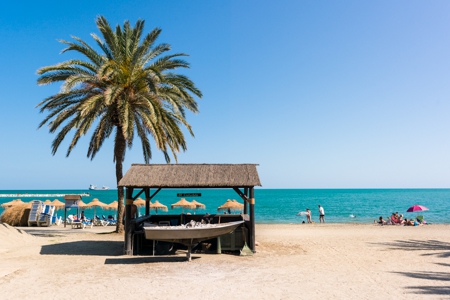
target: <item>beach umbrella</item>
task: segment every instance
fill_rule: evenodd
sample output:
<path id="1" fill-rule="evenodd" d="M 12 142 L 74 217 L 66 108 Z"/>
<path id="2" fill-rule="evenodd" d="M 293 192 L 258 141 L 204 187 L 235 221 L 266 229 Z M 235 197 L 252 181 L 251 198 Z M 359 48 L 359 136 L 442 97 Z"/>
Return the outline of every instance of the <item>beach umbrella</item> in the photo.
<path id="1" fill-rule="evenodd" d="M 78 200 L 78 207 L 80 208 L 84 208 L 88 205 L 81 200 Z"/>
<path id="2" fill-rule="evenodd" d="M 155 210 L 156 213 L 159 211 L 157 210 L 168 211 L 168 207 L 162 204 L 157 200 L 156 199 L 154 203 L 151 203 L 150 201 L 150 208 L 151 210 Z"/>
<path id="3" fill-rule="evenodd" d="M 195 209 L 196 205 L 188 201 L 184 198 L 180 198 L 182 199 L 171 205 L 171 207 L 172 209 L 181 207 L 183 210 L 184 213 L 184 209 Z"/>
<path id="4" fill-rule="evenodd" d="M 116 200 L 111 203 L 105 206 L 104 208 L 108 210 L 117 210 L 118 208 L 118 201 Z"/>
<path id="5" fill-rule="evenodd" d="M 424 206 L 420 205 L 417 205 L 417 204 L 412 206 L 407 209 L 407 212 L 418 212 L 430 210 Z"/>
<path id="6" fill-rule="evenodd" d="M 57 199 L 53 200 L 55 201 L 52 201 L 51 205 L 55 206 L 56 211 L 57 210 L 64 209 L 65 205 L 65 203 Z"/>
<path id="7" fill-rule="evenodd" d="M 195 205 L 195 212 L 198 209 L 205 209 L 206 207 L 205 205 L 199 202 L 194 199 L 194 200 L 191 201 L 191 203 Z"/>
<path id="8" fill-rule="evenodd" d="M 94 218 L 96 215 L 96 208 L 99 207 L 106 207 L 106 204 L 100 201 L 98 200 L 100 199 L 94 198 L 90 203 L 86 204 L 85 208 L 90 208 L 94 207 Z"/>
<path id="9" fill-rule="evenodd" d="M 195 208 L 198 209 L 198 208 L 205 209 L 206 207 L 205 205 L 201 203 L 196 201 L 197 200 L 193 200 L 190 202 L 196 206 Z"/>
<path id="10" fill-rule="evenodd" d="M 244 208 L 244 204 L 242 204 L 238 202 L 234 199 L 232 200 L 228 199 L 224 204 L 218 207 L 218 211 L 223 210 L 241 210 Z"/>
<path id="11" fill-rule="evenodd" d="M 137 198 L 139 199 L 134 200 L 133 204 L 137 206 L 137 207 L 141 207 L 146 205 L 146 201 L 141 198 Z"/>
<path id="12" fill-rule="evenodd" d="M 4 203 L 1 205 L 3 208 L 7 208 L 20 204 L 24 204 L 24 202 L 20 199 L 16 199 L 14 200 L 13 200 L 9 202 Z"/>
<path id="13" fill-rule="evenodd" d="M 44 201 L 43 204 L 46 205 L 52 205 L 52 201 L 48 199 Z"/>

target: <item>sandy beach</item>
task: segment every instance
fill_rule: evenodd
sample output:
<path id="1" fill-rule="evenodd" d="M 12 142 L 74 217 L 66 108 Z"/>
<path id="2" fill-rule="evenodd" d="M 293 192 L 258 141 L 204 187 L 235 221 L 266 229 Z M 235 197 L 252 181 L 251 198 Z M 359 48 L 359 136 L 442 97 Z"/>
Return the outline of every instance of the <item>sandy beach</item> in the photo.
<path id="1" fill-rule="evenodd" d="M 106 297 L 146 299 L 165 299 L 198 297 L 213 299 L 235 298 L 248 299 L 389 299 L 395 298 L 450 299 L 450 225 L 432 225 L 415 227 L 350 224 L 315 224 L 257 225 L 257 253 L 249 257 L 224 254 L 193 254 L 193 262 L 185 262 L 185 251 L 179 251 L 173 256 L 122 256 L 123 236 L 111 232 L 114 228 L 108 227 L 79 230 L 53 226 L 49 228 L 14 228 L 0 224 L 0 287 L 2 299 L 58 299 L 70 297 L 102 298 Z"/>

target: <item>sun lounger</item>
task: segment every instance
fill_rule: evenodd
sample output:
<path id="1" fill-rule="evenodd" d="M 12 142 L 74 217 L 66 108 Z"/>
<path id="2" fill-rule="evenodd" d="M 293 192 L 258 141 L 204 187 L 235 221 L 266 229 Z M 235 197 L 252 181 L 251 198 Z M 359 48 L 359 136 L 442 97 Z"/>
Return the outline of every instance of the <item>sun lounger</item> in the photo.
<path id="1" fill-rule="evenodd" d="M 28 220 L 28 226 L 32 226 L 34 225 L 38 226 L 39 217 L 42 209 L 42 201 L 37 200 L 33 200 L 32 202 L 31 200 L 31 208 Z"/>
<path id="2" fill-rule="evenodd" d="M 72 229 L 82 229 L 83 227 L 83 225 L 81 221 L 72 221 L 70 224 L 72 225 Z"/>
<path id="3" fill-rule="evenodd" d="M 55 206 L 51 205 L 43 205 L 42 208 L 42 210 L 39 216 L 37 223 L 38 226 L 43 226 L 47 227 L 51 226 L 52 222 L 52 219 L 55 208 Z"/>

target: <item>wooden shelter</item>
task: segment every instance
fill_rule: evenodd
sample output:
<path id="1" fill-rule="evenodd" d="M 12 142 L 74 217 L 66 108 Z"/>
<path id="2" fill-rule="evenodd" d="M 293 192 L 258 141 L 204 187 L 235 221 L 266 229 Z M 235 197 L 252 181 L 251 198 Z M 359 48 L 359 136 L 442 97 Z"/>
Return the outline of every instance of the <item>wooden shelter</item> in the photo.
<path id="1" fill-rule="evenodd" d="M 131 217 L 131 208 L 134 199 L 136 199 L 145 192 L 146 206 L 145 216 L 138 218 L 138 220 L 133 220 L 133 224 L 143 222 L 149 218 L 150 201 L 161 189 L 166 188 L 180 189 L 181 188 L 232 188 L 244 201 L 244 215 L 247 220 L 245 225 L 248 229 L 249 233 L 249 245 L 252 251 L 255 252 L 255 226 L 254 207 L 255 203 L 254 194 L 254 187 L 261 185 L 256 167 L 258 164 L 133 164 L 130 168 L 119 182 L 118 186 L 126 188 L 125 229 L 125 247 L 124 254 L 132 255 L 132 237 L 133 231 Z M 133 196 L 134 189 L 140 190 L 137 195 Z M 152 195 L 151 189 L 156 189 Z"/>

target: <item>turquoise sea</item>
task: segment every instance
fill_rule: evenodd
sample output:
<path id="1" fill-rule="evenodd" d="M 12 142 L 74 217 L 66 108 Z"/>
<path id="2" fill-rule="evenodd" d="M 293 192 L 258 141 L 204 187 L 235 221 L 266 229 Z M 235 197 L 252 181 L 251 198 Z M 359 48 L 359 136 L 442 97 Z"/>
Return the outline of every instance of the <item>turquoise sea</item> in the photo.
<path id="1" fill-rule="evenodd" d="M 311 208 L 313 220 L 318 222 L 318 204 L 322 205 L 325 210 L 326 221 L 330 223 L 371 223 L 380 216 L 387 217 L 393 212 L 403 213 L 407 218 L 416 216 L 416 213 L 406 213 L 407 208 L 415 204 L 419 204 L 428 207 L 429 211 L 422 213 L 427 221 L 431 223 L 450 223 L 450 189 L 255 189 L 255 214 L 257 223 L 301 223 L 305 217 L 295 216 L 299 211 L 303 211 L 307 208 Z M 178 201 L 177 193 L 201 193 L 201 197 L 186 197 L 187 200 L 196 200 L 206 205 L 206 209 L 198 210 L 197 213 L 217 213 L 217 207 L 223 204 L 228 199 L 235 199 L 242 202 L 238 195 L 231 189 L 205 189 L 197 190 L 191 189 L 179 190 L 167 189 L 159 192 L 153 200 L 158 200 L 169 207 L 169 213 L 159 212 L 157 214 L 168 214 L 181 213 L 181 209 L 170 210 L 170 205 Z M 108 204 L 117 199 L 117 190 L 99 191 L 77 190 L 2 190 L 0 194 L 64 194 L 89 192 L 91 196 L 81 199 L 86 203 L 90 202 L 94 197 L 105 203 Z M 33 200 L 59 199 L 63 201 L 62 197 L 23 198 L 17 197 L 4 198 L 0 196 L 0 204 L 19 198 L 25 202 Z M 107 215 L 113 213 L 97 208 L 97 215 Z M 86 209 L 85 213 L 89 217 L 93 215 L 93 210 Z M 144 214 L 144 207 L 139 210 Z M 57 213 L 64 215 L 63 210 Z M 0 208 L 0 214 L 4 210 Z M 69 210 L 68 214 L 74 212 Z"/>

